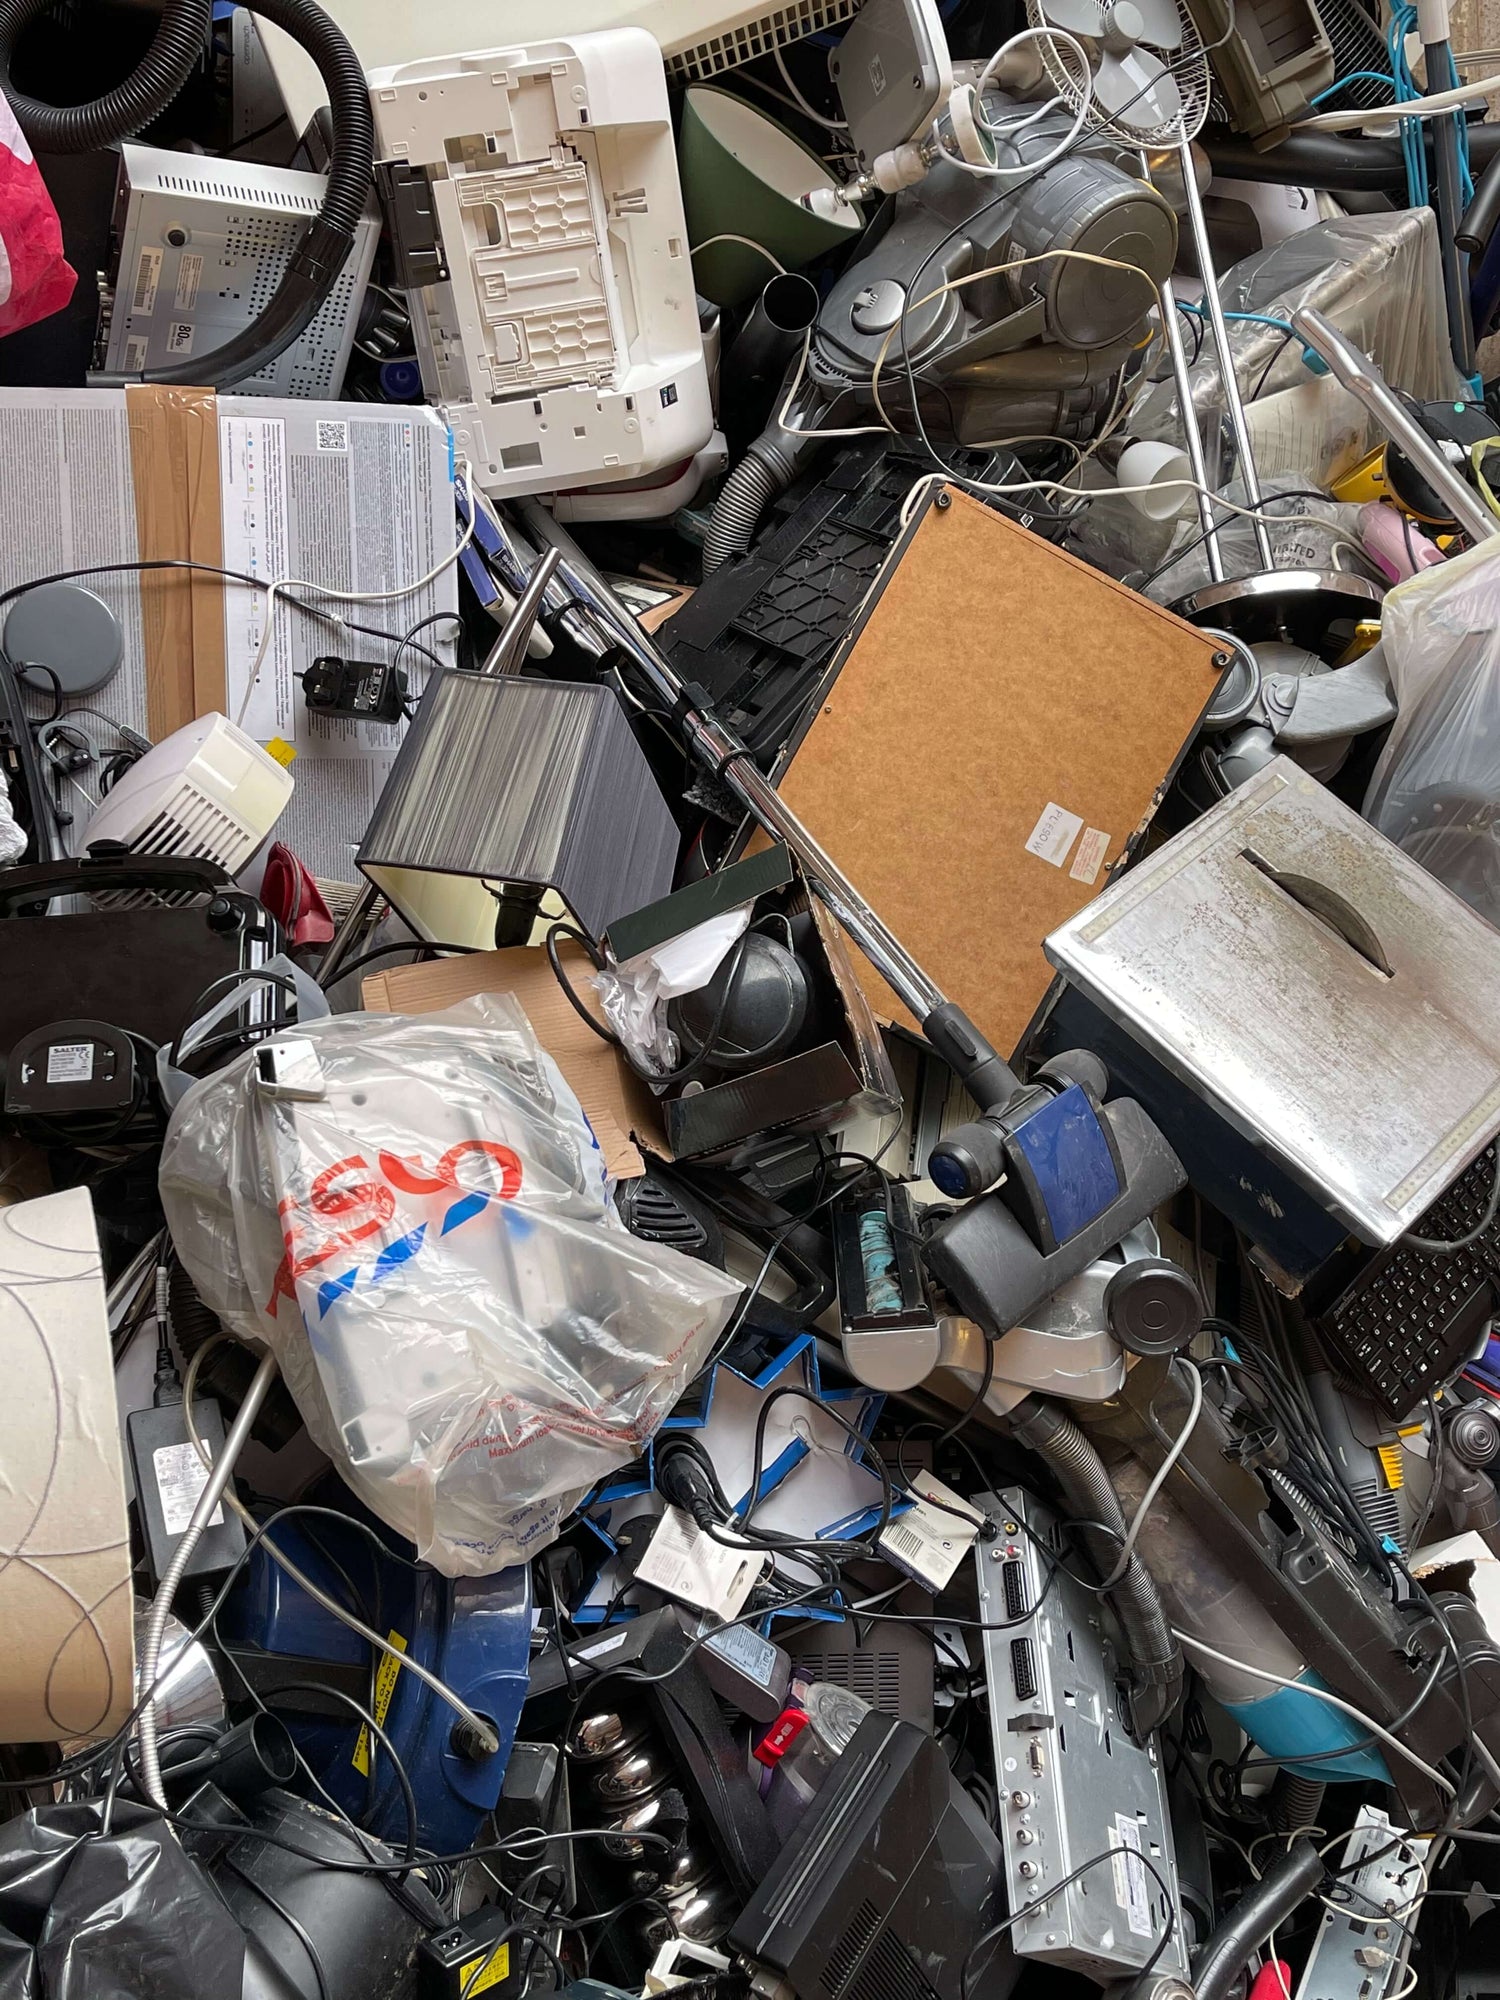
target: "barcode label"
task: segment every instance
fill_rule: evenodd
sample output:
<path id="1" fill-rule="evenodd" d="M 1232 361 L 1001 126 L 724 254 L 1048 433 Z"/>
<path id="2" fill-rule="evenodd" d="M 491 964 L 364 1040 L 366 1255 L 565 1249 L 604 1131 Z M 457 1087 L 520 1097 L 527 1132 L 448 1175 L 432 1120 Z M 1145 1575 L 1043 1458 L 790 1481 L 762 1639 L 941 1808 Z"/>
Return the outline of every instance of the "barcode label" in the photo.
<path id="1" fill-rule="evenodd" d="M 889 1526 L 881 1538 L 882 1544 L 912 1560 L 921 1561 L 926 1556 L 926 1546 L 922 1539 L 898 1523 Z"/>
<path id="2" fill-rule="evenodd" d="M 164 253 L 161 249 L 147 247 L 140 252 L 132 301 L 132 312 L 149 315 L 154 311 Z"/>
<path id="3" fill-rule="evenodd" d="M 125 343 L 124 358 L 124 370 L 132 373 L 146 368 L 150 342 L 143 336 L 134 335 L 128 337 Z"/>
<path id="4" fill-rule="evenodd" d="M 316 427 L 316 447 L 319 452 L 347 452 L 349 448 L 349 424 L 343 421 L 319 420 Z"/>
<path id="5" fill-rule="evenodd" d="M 930 1589 L 941 1589 L 949 1582 L 976 1538 L 983 1516 L 928 1472 L 917 1473 L 910 1488 L 917 1502 L 897 1520 L 887 1523 L 876 1546 L 897 1566 Z"/>
<path id="6" fill-rule="evenodd" d="M 1112 1868 L 1116 1903 L 1125 1911 L 1128 1927 L 1134 1936 L 1151 1937 L 1152 1928 L 1148 1880 L 1145 1865 L 1132 1857 L 1141 1853 L 1141 1831 L 1137 1818 L 1118 1812 L 1115 1817 L 1117 1846 L 1130 1850 L 1129 1854 L 1114 1853 Z"/>
<path id="7" fill-rule="evenodd" d="M 185 251 L 180 258 L 174 298 L 174 308 L 180 312 L 190 310 L 196 302 L 205 261 L 201 254 Z"/>

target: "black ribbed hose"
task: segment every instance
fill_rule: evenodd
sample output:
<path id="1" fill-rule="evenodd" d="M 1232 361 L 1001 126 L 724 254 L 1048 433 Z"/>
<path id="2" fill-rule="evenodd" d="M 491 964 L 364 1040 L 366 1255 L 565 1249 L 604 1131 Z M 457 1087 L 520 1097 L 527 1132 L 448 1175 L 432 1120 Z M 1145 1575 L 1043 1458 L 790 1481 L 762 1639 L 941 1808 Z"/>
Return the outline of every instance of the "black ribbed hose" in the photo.
<path id="1" fill-rule="evenodd" d="M 1192 1961 L 1191 1982 L 1196 2000 L 1226 2000 L 1254 1952 L 1317 1888 L 1326 1871 L 1321 1857 L 1308 1839 L 1299 1839 L 1276 1855 L 1259 1880 L 1253 1884 L 1214 1929 Z"/>
<path id="2" fill-rule="evenodd" d="M 215 351 L 137 373 L 95 373 L 89 378 L 94 386 L 120 386 L 132 382 L 209 386 L 224 389 L 269 365 L 301 336 L 322 307 L 347 260 L 369 193 L 373 171 L 375 133 L 367 85 L 358 57 L 342 30 L 315 0 L 255 0 L 250 11 L 284 29 L 313 59 L 327 89 L 333 124 L 333 144 L 322 208 L 298 244 L 276 289 L 255 322 Z M 190 18 L 201 49 L 208 16 L 206 0 L 168 0 L 162 28 L 135 76 L 94 105 L 67 110 L 13 99 L 21 116 L 21 102 L 42 124 L 34 131 L 23 115 L 20 122 L 37 145 L 47 150 L 84 150 L 134 130 L 170 99 L 183 80 L 166 58 L 152 65 L 170 22 L 177 24 L 171 46 L 180 61 L 179 33 L 185 37 Z M 16 33 L 48 0 L 0 0 L 0 83 L 8 87 L 5 72 Z M 100 114 L 82 127 L 90 135 L 83 144 L 61 145 L 40 130 L 68 132 L 86 114 Z M 126 117 L 119 102 L 132 92 L 130 103 L 144 108 L 134 124 L 125 122 L 108 131 L 105 109 Z"/>
<path id="3" fill-rule="evenodd" d="M 187 1363 L 211 1340 L 225 1331 L 218 1316 L 203 1301 L 185 1267 L 174 1256 L 169 1269 L 168 1311 L 170 1328 L 182 1360 Z M 257 1367 L 256 1355 L 233 1336 L 210 1355 L 199 1376 L 200 1391 L 236 1411 L 247 1393 Z M 301 1428 L 301 1416 L 283 1380 L 276 1380 L 267 1394 L 250 1433 L 254 1440 L 272 1452 L 281 1450 Z"/>
<path id="4" fill-rule="evenodd" d="M 64 107 L 48 105 L 17 92 L 9 75 L 15 46 L 28 24 L 49 6 L 52 0 L 0 0 L 0 84 L 28 140 L 37 151 L 67 155 L 98 150 L 137 133 L 172 102 L 206 52 L 211 26 L 211 0 L 166 0 L 159 26 L 148 51 L 134 72 L 122 83 L 89 104 Z"/>
<path id="5" fill-rule="evenodd" d="M 1103 1576 L 1115 1568 L 1127 1527 L 1117 1494 L 1098 1452 L 1077 1424 L 1054 1405 L 1030 1395 L 1011 1414 L 1009 1422 L 1016 1439 L 1044 1459 L 1060 1487 L 1069 1510 L 1080 1523 L 1080 1533 Z M 1184 1662 L 1150 1573 L 1134 1553 L 1124 1573 L 1108 1594 L 1124 1632 L 1133 1687 L 1132 1708 L 1136 1732 L 1143 1737 L 1162 1723 L 1175 1706 L 1184 1676 Z"/>
<path id="6" fill-rule="evenodd" d="M 1297 1776 L 1284 1769 L 1278 1772 L 1266 1803 L 1267 1822 L 1272 1829 L 1283 1834 L 1295 1833 L 1316 1825 L 1327 1786 L 1320 1780 Z"/>
<path id="7" fill-rule="evenodd" d="M 1456 231 L 1455 240 L 1458 248 L 1473 257 L 1482 256 L 1500 219 L 1500 165 L 1492 163 L 1482 174 Z"/>
<path id="8" fill-rule="evenodd" d="M 752 446 L 723 484 L 712 510 L 703 550 L 702 567 L 706 578 L 725 563 L 746 554 L 767 506 L 791 483 L 782 469 Z"/>

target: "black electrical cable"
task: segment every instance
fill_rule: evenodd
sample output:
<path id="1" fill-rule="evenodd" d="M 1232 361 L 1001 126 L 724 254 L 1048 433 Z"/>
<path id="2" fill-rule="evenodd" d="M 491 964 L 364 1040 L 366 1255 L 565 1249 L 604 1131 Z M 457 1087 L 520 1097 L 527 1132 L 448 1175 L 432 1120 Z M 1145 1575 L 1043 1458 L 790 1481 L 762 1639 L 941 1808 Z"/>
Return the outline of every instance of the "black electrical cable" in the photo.
<path id="1" fill-rule="evenodd" d="M 555 1564 L 544 1565 L 549 1587 L 558 1646 L 570 1695 L 577 1693 L 576 1674 L 570 1649 L 564 1641 L 562 1633 L 563 1615 Z"/>
<path id="2" fill-rule="evenodd" d="M 1399 1553 L 1387 1550 L 1369 1529 L 1324 1440 L 1311 1399 L 1294 1370 L 1286 1365 L 1271 1344 L 1276 1338 L 1286 1348 L 1288 1337 L 1279 1299 L 1268 1289 L 1264 1298 L 1268 1339 L 1265 1346 L 1239 1328 L 1229 1330 L 1257 1366 L 1261 1387 L 1281 1402 L 1283 1416 L 1321 1456 L 1328 1484 L 1327 1504 L 1318 1501 L 1319 1511 L 1331 1510 L 1335 1522 L 1341 1521 L 1357 1547 L 1363 1545 L 1377 1574 L 1386 1580 L 1395 1598 L 1398 1573 L 1413 1596 L 1424 1602 L 1443 1635 L 1445 1652 L 1453 1659 L 1463 1722 L 1463 1757 L 1445 1827 L 1449 1830 L 1471 1780 L 1475 1761 L 1472 1697 L 1468 1682 L 1468 1668 L 1445 1614 L 1411 1573 Z M 1431 1692 L 1424 1688 L 1421 1701 Z"/>
<path id="3" fill-rule="evenodd" d="M 231 1853 L 222 1857 L 221 1864 L 263 1900 L 301 1944 L 312 1968 L 320 2000 L 333 2000 L 332 1990 L 315 1942 L 301 1921 L 282 1904 L 274 1894 L 236 1863 Z"/>
<path id="4" fill-rule="evenodd" d="M 1248 400 L 1254 402 L 1261 394 L 1269 375 L 1289 343 L 1295 336 L 1291 330 L 1281 336 L 1260 374 Z"/>
<path id="5" fill-rule="evenodd" d="M 1117 1856 L 1125 1856 L 1127 1871 L 1133 1861 L 1145 1868 L 1152 1876 L 1162 1893 L 1168 1913 L 1162 1934 L 1151 1954 L 1125 1990 L 1125 2000 L 1149 1977 L 1176 1933 L 1176 1903 L 1172 1890 L 1152 1860 L 1138 1849 L 1121 1844 L 1106 1849 L 1048 1887 L 1049 1900 L 1071 1886 L 1090 1871 Z M 1011 1913 L 984 1932 L 967 1953 L 960 1968 L 959 1985 L 960 2000 L 969 2000 L 969 1981 L 974 1959 L 985 1946 L 993 1943 L 1032 1913 L 1032 1905 L 1026 1904 Z"/>
<path id="6" fill-rule="evenodd" d="M 87 565 L 28 580 L 0 591 L 0 608 L 34 589 L 90 576 L 168 571 L 198 572 L 257 589 L 264 594 L 270 587 L 266 578 L 186 558 L 153 558 Z M 343 617 L 284 590 L 278 592 L 278 600 L 310 617 L 396 645 L 403 642 L 394 633 Z M 15 672 L 53 672 L 33 663 L 12 664 Z M 438 668 L 444 664 L 439 657 L 407 639 Z"/>
<path id="7" fill-rule="evenodd" d="M 1427 1527 L 1431 1519 L 1442 1485 L 1446 1439 L 1444 1426 L 1433 1395 L 1429 1392 L 1426 1401 L 1431 1432 L 1432 1454 L 1429 1465 L 1429 1485 L 1422 1507 L 1408 1539 L 1408 1546 L 1415 1550 L 1422 1547 Z"/>
<path id="8" fill-rule="evenodd" d="M 561 920 L 550 925 L 544 941 L 548 963 L 572 1010 L 602 1039 L 613 1045 L 639 1078 L 657 1087 L 676 1087 L 698 1078 L 704 1070 L 712 1067 L 714 1050 L 741 984 L 746 963 L 748 930 L 733 945 L 734 959 L 708 1029 L 698 1052 L 686 1063 L 672 1070 L 653 1070 L 642 1064 L 613 1031 L 598 1022 L 581 1001 L 562 967 L 555 940 L 565 936 L 582 946 L 597 972 L 605 970 L 605 961 L 590 939 L 575 926 Z"/>
<path id="9" fill-rule="evenodd" d="M 559 1957 L 552 1947 L 541 1935 L 520 1924 L 509 1924 L 483 1950 L 479 1963 L 474 1966 L 461 1989 L 460 2000 L 468 2000 L 481 1976 L 493 1962 L 495 1954 L 514 1937 L 522 1936 L 543 1952 L 556 1972 L 559 1993 L 565 1991 L 568 1984 L 568 1975 Z"/>
<path id="10" fill-rule="evenodd" d="M 283 1681 L 259 1697 L 263 1704 L 287 1694 L 312 1695 L 318 1697 L 330 1696 L 344 1703 L 369 1732 L 373 1743 L 378 1743 L 390 1763 L 402 1796 L 406 1825 L 405 1857 L 413 1869 L 417 1864 L 418 1838 L 418 1812 L 413 1785 L 404 1765 L 390 1738 L 370 1710 L 345 1691 L 326 1683 Z"/>
<path id="11" fill-rule="evenodd" d="M 167 1059 L 171 1066 L 180 1067 L 182 1038 L 198 1019 L 211 996 L 222 989 L 229 990 L 241 984 L 263 984 L 278 989 L 296 999 L 296 982 L 290 974 L 269 969 L 236 971 L 217 978 L 201 991 L 187 1011 L 187 1017 L 168 1048 Z"/>
<path id="12" fill-rule="evenodd" d="M 532 1831 L 512 1836 L 507 1840 L 478 1844 L 454 1854 L 419 1856 L 415 1873 L 431 1867 L 453 1868 L 491 1856 L 514 1857 L 519 1846 L 533 1847 L 540 1842 L 570 1843 L 590 1839 L 618 1839 L 618 1831 L 607 1827 L 574 1829 L 552 1833 Z M 333 1872 L 364 1875 L 375 1878 L 391 1875 L 410 1876 L 414 1869 L 404 1858 L 385 1862 L 340 1861 L 308 1851 L 279 1836 L 253 1826 L 234 1829 L 236 1841 L 253 1840 Z M 160 1819 L 185 1831 L 221 1835 L 223 1827 L 191 1820 L 184 1812 L 149 1808 Z M 673 1844 L 667 1837 L 644 1830 L 630 1836 L 635 1840 L 670 1852 Z"/>
<path id="13" fill-rule="evenodd" d="M 416 647 L 414 643 L 418 634 L 440 623 L 451 623 L 457 627 L 457 631 L 453 636 L 454 642 L 467 636 L 463 619 L 453 612 L 441 611 L 424 617 L 402 634 L 397 644 L 392 666 L 394 671 L 399 668 L 403 653 L 409 648 L 422 652 L 441 669 L 446 665 L 439 657 L 425 648 Z"/>
<path id="14" fill-rule="evenodd" d="M 1492 1227 L 1500 1210 L 1500 1144 L 1496 1144 L 1496 1167 L 1492 1187 L 1482 1219 L 1472 1230 L 1457 1238 L 1426 1238 L 1409 1231 L 1399 1239 L 1403 1245 L 1429 1256 L 1444 1258 L 1473 1247 Z"/>
<path id="15" fill-rule="evenodd" d="M 329 985 L 336 984 L 361 967 L 378 959 L 402 952 L 444 953 L 452 955 L 471 955 L 482 948 L 473 945 L 412 939 L 371 949 L 338 966 Z"/>
<path id="16" fill-rule="evenodd" d="M 809 1544 L 775 1534 L 766 1544 L 782 1548 L 813 1548 L 821 1553 L 854 1552 L 864 1557 L 872 1553 L 870 1543 L 876 1543 L 890 1522 L 896 1491 L 883 1459 L 873 1450 L 868 1439 L 845 1416 L 808 1389 L 792 1384 L 778 1386 L 762 1401 L 755 1432 L 752 1475 L 746 1504 L 737 1531 L 748 1537 L 752 1535 L 751 1518 L 755 1508 L 765 1496 L 760 1489 L 763 1474 L 766 1430 L 772 1408 L 784 1398 L 808 1402 L 823 1415 L 833 1419 L 862 1452 L 869 1456 L 882 1488 L 882 1505 L 879 1523 L 871 1533 L 870 1542 L 855 1538 L 846 1542 L 818 1541 Z"/>

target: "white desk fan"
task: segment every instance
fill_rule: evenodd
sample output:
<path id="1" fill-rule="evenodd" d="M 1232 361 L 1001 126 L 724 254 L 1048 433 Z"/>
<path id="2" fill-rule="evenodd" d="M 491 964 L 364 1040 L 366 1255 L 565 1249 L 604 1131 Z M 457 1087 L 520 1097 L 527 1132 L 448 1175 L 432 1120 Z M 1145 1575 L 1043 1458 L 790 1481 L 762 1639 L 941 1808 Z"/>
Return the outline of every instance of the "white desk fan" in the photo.
<path id="1" fill-rule="evenodd" d="M 1227 580 L 1171 277 L 1160 285 L 1160 306 L 1197 501 L 1210 582 L 1175 607 L 1184 615 L 1206 625 L 1222 625 L 1246 640 L 1280 638 L 1316 648 L 1334 618 L 1367 618 L 1384 593 L 1378 585 L 1359 576 L 1335 572 L 1278 569 L 1261 509 L 1264 499 L 1236 375 L 1191 148 L 1208 114 L 1211 84 L 1209 51 L 1181 0 L 1027 0 L 1032 25 L 1063 30 L 1083 44 L 1090 58 L 1088 120 L 1098 129 L 1139 146 L 1149 176 L 1148 150 L 1173 150 L 1178 156 L 1189 224 L 1205 289 L 1204 306 L 1247 504 L 1258 511 L 1250 518 L 1261 568 L 1247 576 Z M 1086 88 L 1045 36 L 1039 38 L 1049 79 L 1076 116 Z"/>

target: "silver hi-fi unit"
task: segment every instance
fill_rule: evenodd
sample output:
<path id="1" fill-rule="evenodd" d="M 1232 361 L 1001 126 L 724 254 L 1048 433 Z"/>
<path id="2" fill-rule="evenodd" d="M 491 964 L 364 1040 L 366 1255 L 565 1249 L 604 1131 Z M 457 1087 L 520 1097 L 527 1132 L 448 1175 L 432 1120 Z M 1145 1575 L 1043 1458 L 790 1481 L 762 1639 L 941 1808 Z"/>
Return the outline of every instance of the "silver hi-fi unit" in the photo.
<path id="1" fill-rule="evenodd" d="M 101 306 L 94 364 L 102 370 L 132 373 L 214 351 L 253 322 L 278 284 L 301 234 L 320 209 L 326 184 L 323 175 L 125 144 L 121 156 L 112 229 L 114 279 L 100 278 Z M 235 393 L 326 399 L 339 397 L 379 236 L 379 217 L 373 201 L 361 219 L 348 260 L 320 311 L 300 338 L 274 361 L 236 385 Z"/>
<path id="2" fill-rule="evenodd" d="M 1139 1741 L 1129 1731 L 1118 1691 L 1127 1664 L 1117 1658 L 1101 1600 L 1074 1580 L 1054 1542 L 1056 1518 L 1028 1493 L 1012 1488 L 998 1496 L 974 1495 L 972 1503 L 998 1524 L 999 1535 L 975 1549 L 1008 1906 L 1023 1914 L 1011 1933 L 1016 1954 L 1105 1983 L 1139 1974 L 1149 1963 L 1157 1977 L 1187 1977 L 1188 1953 L 1164 1777 L 1155 1736 Z"/>

